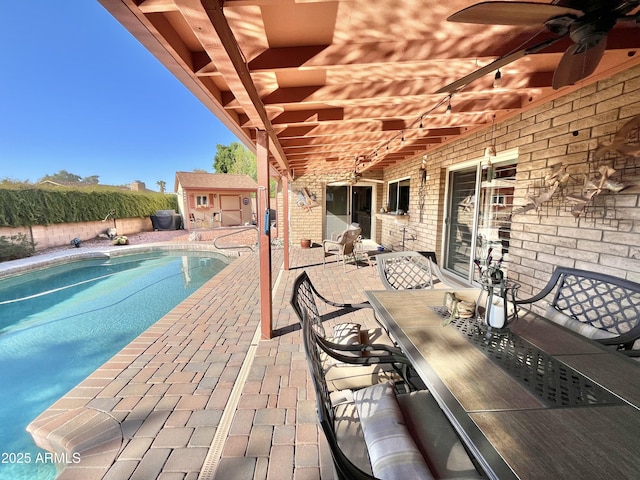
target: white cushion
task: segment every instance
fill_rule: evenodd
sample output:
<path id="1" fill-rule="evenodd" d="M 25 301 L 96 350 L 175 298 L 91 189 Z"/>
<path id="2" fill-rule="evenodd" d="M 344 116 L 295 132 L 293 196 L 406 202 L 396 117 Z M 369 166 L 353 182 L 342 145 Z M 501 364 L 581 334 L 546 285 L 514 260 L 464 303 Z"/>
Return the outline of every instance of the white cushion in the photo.
<path id="1" fill-rule="evenodd" d="M 341 450 L 353 464 L 368 474 L 372 474 L 370 461 L 369 459 L 361 425 L 358 419 L 358 414 L 353 402 L 341 402 L 334 406 L 334 430 L 336 434 L 336 439 Z"/>
<path id="2" fill-rule="evenodd" d="M 348 363 L 340 362 L 321 351 L 321 357 L 325 371 L 325 376 L 328 387 L 332 390 L 358 389 L 389 380 L 402 381 L 401 377 L 391 364 L 356 365 Z M 343 345 L 350 345 L 359 344 L 361 340 L 361 324 L 346 322 L 334 325 L 334 336 L 326 340 Z M 375 343 L 392 343 L 387 336 L 381 334 L 380 329 L 363 330 L 364 337 L 375 339 Z M 386 337 L 387 342 L 381 341 Z"/>
<path id="3" fill-rule="evenodd" d="M 552 306 L 548 306 L 545 312 L 545 317 L 550 320 L 575 332 L 588 338 L 596 340 L 612 338 L 618 336 L 617 334 L 601 329 L 592 326 L 586 323 L 580 321 L 557 310 Z"/>
<path id="4" fill-rule="evenodd" d="M 404 417 L 406 425 L 418 448 L 422 453 L 430 470 L 437 479 L 476 479 L 485 478 L 477 471 L 471 458 L 465 449 L 448 419 L 432 395 L 428 390 L 421 390 L 396 396 Z"/>
<path id="5" fill-rule="evenodd" d="M 352 345 L 360 343 L 360 333 L 361 325 L 357 323 L 344 322 L 346 323 L 339 323 L 334 326 L 333 333 L 333 342 L 342 345 Z"/>
<path id="6" fill-rule="evenodd" d="M 422 455 L 418 449 L 406 426 L 393 389 L 393 383 L 387 382 L 353 392 L 354 400 L 360 420 L 374 476 L 383 480 L 434 479 Z"/>

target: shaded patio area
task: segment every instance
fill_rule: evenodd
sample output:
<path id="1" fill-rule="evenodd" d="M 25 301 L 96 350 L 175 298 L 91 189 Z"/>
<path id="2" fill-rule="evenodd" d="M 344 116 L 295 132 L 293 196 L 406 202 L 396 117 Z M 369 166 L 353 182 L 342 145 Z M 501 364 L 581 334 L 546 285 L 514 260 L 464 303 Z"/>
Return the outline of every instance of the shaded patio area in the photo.
<path id="1" fill-rule="evenodd" d="M 69 465 L 59 479 L 233 479 L 312 479 L 333 477 L 331 458 L 319 439 L 314 395 L 302 346 L 298 321 L 289 303 L 292 281 L 305 269 L 319 290 L 328 297 L 347 302 L 364 300 L 363 290 L 383 288 L 374 268 L 348 264 L 345 273 L 341 262 L 330 261 L 323 269 L 321 248 L 291 248 L 289 272 L 282 269 L 282 249 L 273 249 L 273 339 L 260 341 L 260 313 L 258 289 L 258 254 L 243 255 L 197 292 L 143 334 L 39 417 L 29 428 L 41 443 L 57 451 L 80 451 L 81 462 Z M 371 313 L 359 319 L 364 325 L 374 321 Z"/>

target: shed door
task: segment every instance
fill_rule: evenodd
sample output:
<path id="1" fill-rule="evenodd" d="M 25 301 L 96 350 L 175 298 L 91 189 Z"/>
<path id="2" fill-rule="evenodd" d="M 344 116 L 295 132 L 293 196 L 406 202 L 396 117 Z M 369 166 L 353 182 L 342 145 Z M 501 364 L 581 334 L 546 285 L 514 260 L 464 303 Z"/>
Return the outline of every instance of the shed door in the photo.
<path id="1" fill-rule="evenodd" d="M 239 195 L 220 195 L 221 223 L 222 226 L 237 226 L 242 225 L 242 212 L 241 199 Z"/>

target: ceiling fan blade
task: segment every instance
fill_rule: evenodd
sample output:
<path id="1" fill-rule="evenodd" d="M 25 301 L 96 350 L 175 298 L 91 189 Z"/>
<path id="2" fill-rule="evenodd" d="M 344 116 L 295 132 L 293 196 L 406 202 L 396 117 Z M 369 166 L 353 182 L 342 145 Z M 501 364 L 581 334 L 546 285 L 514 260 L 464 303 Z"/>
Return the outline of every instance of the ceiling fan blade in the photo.
<path id="1" fill-rule="evenodd" d="M 555 90 L 568 85 L 572 85 L 581 80 L 591 75 L 596 69 L 602 58 L 606 48 L 606 36 L 604 34 L 596 44 L 577 43 L 568 48 L 563 55 L 553 77 L 552 86 Z"/>
<path id="2" fill-rule="evenodd" d="M 457 92 L 479 78 L 519 59 L 526 55 L 538 52 L 562 39 L 564 35 L 540 43 L 530 47 L 513 52 L 497 59 L 483 67 L 436 91 L 435 94 L 444 93 L 452 94 Z"/>
<path id="3" fill-rule="evenodd" d="M 447 21 L 454 22 L 494 25 L 530 25 L 543 24 L 552 17 L 571 15 L 578 17 L 584 15 L 582 10 L 555 5 L 529 2 L 520 2 L 490 1 L 476 4 L 459 11 L 448 17 Z"/>

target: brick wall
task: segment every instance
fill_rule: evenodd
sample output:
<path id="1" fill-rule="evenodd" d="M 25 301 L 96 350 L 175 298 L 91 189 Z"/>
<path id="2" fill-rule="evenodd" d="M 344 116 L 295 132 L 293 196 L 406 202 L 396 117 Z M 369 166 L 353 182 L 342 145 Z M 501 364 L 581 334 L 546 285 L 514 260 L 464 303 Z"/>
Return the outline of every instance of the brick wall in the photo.
<path id="1" fill-rule="evenodd" d="M 291 234 L 290 241 L 292 245 L 299 245 L 299 241 L 305 237 L 316 243 L 321 243 L 323 239 L 329 238 L 332 232 L 325 232 L 325 200 L 326 184 L 345 181 L 346 174 L 324 174 L 322 175 L 306 175 L 295 179 L 291 184 L 289 195 L 289 202 L 291 215 L 290 230 Z M 313 208 L 308 211 L 297 205 L 298 197 L 297 192 L 305 187 L 309 194 L 315 195 L 315 199 L 319 206 Z M 377 212 L 382 204 L 382 193 L 384 189 L 382 185 L 378 185 L 376 189 L 376 196 L 373 200 L 373 205 Z M 379 238 L 381 227 L 379 220 L 373 223 L 373 232 L 375 232 L 375 238 Z M 368 178 L 382 178 L 381 172 L 368 174 Z"/>
<path id="2" fill-rule="evenodd" d="M 634 116 L 640 115 L 640 67 L 635 67 L 614 77 L 583 88 L 571 94 L 541 105 L 495 125 L 493 134 L 498 153 L 517 148 L 517 172 L 514 204 L 518 206 L 528 203 L 527 195 L 540 193 L 544 177 L 555 164 L 564 163 L 571 178 L 563 195 L 558 195 L 538 212 L 530 211 L 513 217 L 510 250 L 509 277 L 522 283 L 523 295 L 537 291 L 544 285 L 556 265 L 598 270 L 635 281 L 640 281 L 640 159 L 607 156 L 602 162 L 595 161 L 594 152 L 597 146 L 611 141 L 615 133 Z M 420 172 L 422 154 L 412 160 L 385 170 L 383 179 L 387 181 L 409 176 L 411 196 L 408 221 L 405 228 L 405 248 L 413 250 L 435 250 L 441 257 L 446 176 L 447 168 L 460 163 L 483 159 L 490 127 L 428 153 L 426 191 L 422 213 L 419 208 Z M 294 245 L 303 237 L 319 242 L 327 234 L 323 230 L 325 184 L 340 177 L 333 175 L 307 175 L 292 182 L 291 202 L 291 241 Z M 615 194 L 605 191 L 585 215 L 575 218 L 564 194 L 580 192 L 584 174 L 597 178 L 598 168 L 603 165 L 613 166 L 617 171 L 614 178 L 625 183 L 637 185 Z M 377 216 L 375 240 L 396 250 L 401 248 L 403 228 L 393 218 Z M 320 206 L 307 213 L 295 205 L 297 189 L 305 187 L 315 195 Z M 377 209 L 386 202 L 386 184 L 378 188 Z"/>
<path id="3" fill-rule="evenodd" d="M 615 133 L 632 118 L 640 114 L 640 66 L 542 105 L 495 125 L 494 138 L 499 153 L 508 149 L 518 149 L 518 162 L 514 205 L 523 205 L 529 202 L 527 195 L 540 193 L 544 187 L 544 178 L 555 164 L 564 163 L 571 178 L 563 195 L 557 195 L 538 212 L 531 211 L 513 217 L 510 250 L 509 276 L 522 283 L 524 294 L 539 290 L 546 282 L 556 265 L 596 270 L 640 282 L 640 159 L 608 155 L 601 161 L 595 161 L 594 151 L 597 146 L 611 141 Z M 410 220 L 406 229 L 415 232 L 416 240 L 407 243 L 407 249 L 441 251 L 443 220 L 445 214 L 444 195 L 447 167 L 458 163 L 482 159 L 487 141 L 487 129 L 428 153 L 428 180 L 422 222 L 418 210 L 419 171 L 422 155 L 409 162 L 387 169 L 384 176 L 385 180 L 411 175 L 411 195 Z M 585 173 L 591 178 L 599 178 L 598 167 L 611 166 L 617 170 L 614 179 L 633 186 L 615 194 L 605 190 L 585 213 L 576 219 L 571 212 L 572 204 L 565 200 L 564 193 L 580 193 Z M 400 243 L 399 230 L 382 229 L 382 244 L 396 244 Z"/>
<path id="4" fill-rule="evenodd" d="M 112 219 L 105 222 L 100 221 L 66 224 L 56 224 L 45 226 L 38 225 L 30 228 L 0 228 L 0 236 L 10 237 L 21 233 L 30 238 L 36 243 L 35 250 L 38 251 L 53 247 L 69 245 L 72 239 L 77 238 L 83 241 L 96 238 L 100 233 L 105 233 L 108 228 L 112 228 L 114 224 Z M 142 218 L 120 218 L 116 220 L 116 227 L 119 235 L 130 235 L 141 232 L 154 231 L 149 217 Z"/>

